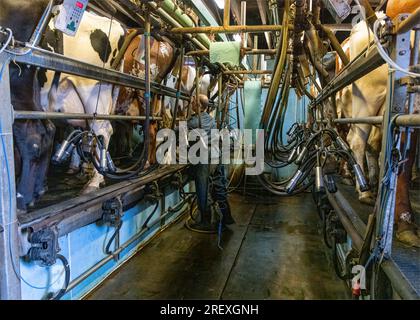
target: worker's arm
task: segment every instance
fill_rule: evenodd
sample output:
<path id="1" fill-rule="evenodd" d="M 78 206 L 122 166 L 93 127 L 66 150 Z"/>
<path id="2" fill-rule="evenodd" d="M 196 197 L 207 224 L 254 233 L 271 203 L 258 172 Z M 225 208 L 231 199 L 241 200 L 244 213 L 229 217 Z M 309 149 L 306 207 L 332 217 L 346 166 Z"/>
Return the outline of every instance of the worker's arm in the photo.
<path id="1" fill-rule="evenodd" d="M 187 125 L 188 129 L 194 129 L 199 128 L 199 121 L 198 116 L 194 116 L 192 117 L 187 121 Z"/>

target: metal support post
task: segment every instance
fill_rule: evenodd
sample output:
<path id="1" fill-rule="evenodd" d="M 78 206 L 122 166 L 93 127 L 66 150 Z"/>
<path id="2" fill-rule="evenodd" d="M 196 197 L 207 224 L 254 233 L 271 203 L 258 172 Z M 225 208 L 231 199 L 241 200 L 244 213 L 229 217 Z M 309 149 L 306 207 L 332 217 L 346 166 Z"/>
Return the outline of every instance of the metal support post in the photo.
<path id="1" fill-rule="evenodd" d="M 15 175 L 14 161 L 13 132 L 12 128 L 13 122 L 13 118 L 10 92 L 9 71 L 9 62 L 5 55 L 0 55 L 0 160 L 0 260 L 0 300 L 12 299 L 16 300 L 21 298 L 21 287 L 20 280 L 17 274 L 20 273 L 19 266 L 18 225 L 17 221 L 16 198 Z"/>
<path id="2" fill-rule="evenodd" d="M 378 202 L 384 196 L 384 192 L 389 192 L 388 200 L 376 206 L 377 210 L 374 214 L 376 215 L 376 237 L 381 240 L 381 247 L 386 255 L 391 255 L 392 235 L 394 219 L 397 176 L 398 172 L 392 171 L 390 174 L 390 181 L 388 187 L 383 184 L 379 185 Z M 386 101 L 386 107 L 382 128 L 390 128 L 392 120 L 395 115 L 404 113 L 406 97 L 407 97 L 407 86 L 401 84 L 401 79 L 405 77 L 404 73 L 390 70 L 388 82 L 388 87 Z M 408 69 L 410 62 L 410 32 L 406 32 L 393 37 L 391 45 L 391 57 L 398 65 Z M 379 177 L 383 178 L 386 173 L 385 169 L 391 165 L 385 162 L 390 156 L 389 152 L 392 152 L 392 146 L 394 142 L 392 133 L 387 134 L 387 131 L 384 131 L 382 142 L 382 151 L 379 161 L 380 173 Z M 403 16 L 400 16 L 396 19 L 402 19 Z"/>

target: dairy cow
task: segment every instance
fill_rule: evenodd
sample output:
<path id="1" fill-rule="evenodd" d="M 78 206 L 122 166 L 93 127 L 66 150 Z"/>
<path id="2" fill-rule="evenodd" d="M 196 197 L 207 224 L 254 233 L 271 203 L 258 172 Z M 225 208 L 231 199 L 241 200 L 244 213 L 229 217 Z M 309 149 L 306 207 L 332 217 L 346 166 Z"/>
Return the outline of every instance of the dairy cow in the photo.
<path id="1" fill-rule="evenodd" d="M 150 42 L 150 80 L 159 83 L 168 75 L 174 64 L 176 57 L 175 52 L 169 43 L 157 40 L 152 37 Z M 124 72 L 143 79 L 145 78 L 145 39 L 143 35 L 137 35 L 130 43 L 124 56 L 124 61 L 123 68 Z M 134 116 L 145 115 L 144 91 L 127 88 L 121 88 L 117 101 L 116 109 L 116 113 L 121 114 Z M 158 126 L 157 121 L 150 121 L 149 132 L 145 133 L 149 135 L 148 158 L 148 165 L 155 163 L 156 149 L 156 137 Z M 156 95 L 154 95 L 151 104 L 151 115 L 160 115 L 162 100 Z M 123 135 L 126 134 L 125 140 L 130 143 L 132 135 L 132 129 L 130 125 L 129 127 L 120 127 L 123 131 Z M 136 32 L 134 29 L 128 32 Z"/>
<path id="2" fill-rule="evenodd" d="M 383 115 L 384 111 L 387 90 L 388 66 L 383 65 L 339 92 L 337 96 L 337 115 L 356 118 Z M 378 161 L 381 146 L 382 134 L 382 128 L 366 124 L 351 124 L 347 136 L 347 140 L 359 165 L 364 169 L 366 160 L 368 166 L 364 172 L 368 172 L 370 183 L 373 191 L 363 192 L 359 191 L 359 201 L 373 205 L 379 181 L 378 176 L 379 172 Z M 420 247 L 420 240 L 417 227 L 413 223 L 413 216 L 409 198 L 409 185 L 411 178 L 411 168 L 414 161 L 417 135 L 413 134 L 411 141 L 409 156 L 398 177 L 395 216 L 397 227 L 397 237 L 407 244 Z M 351 60 L 355 59 L 366 47 L 370 39 L 366 24 L 363 20 L 353 28 L 349 39 L 343 43 L 343 48 Z M 400 13 L 409 13 L 420 5 L 417 1 L 394 1 L 388 1 L 387 14 L 391 19 Z M 417 113 L 420 106 L 420 100 L 417 94 L 415 105 Z M 336 68 L 340 70 L 342 66 L 339 60 Z M 383 14 L 377 13 L 378 17 Z"/>
<path id="3" fill-rule="evenodd" d="M 49 49 L 56 50 L 68 57 L 105 68 L 110 68 L 124 41 L 125 31 L 117 21 L 86 11 L 83 16 L 80 26 L 75 37 L 65 35 L 54 29 L 54 20 L 51 20 L 46 33 L 46 40 L 50 39 L 50 43 L 46 44 Z M 62 112 L 64 113 L 113 114 L 119 88 L 107 83 L 68 74 L 59 74 L 48 71 L 37 76 L 44 79 L 40 92 L 41 105 L 44 111 Z M 113 131 L 110 121 L 104 120 L 94 120 L 90 121 L 69 119 L 66 123 L 74 127 L 91 130 L 98 136 L 103 136 L 105 145 L 107 148 Z M 98 189 L 104 178 L 100 173 L 95 170 L 84 189 L 85 193 Z M 72 156 L 72 167 L 77 169 L 80 164 L 80 160 L 75 150 Z M 62 38 L 60 49 L 50 44 L 52 39 L 56 39 L 57 35 Z"/>
<path id="4" fill-rule="evenodd" d="M 55 127 L 50 120 L 21 120 L 14 123 L 13 132 L 16 160 L 16 174 L 20 173 L 17 185 L 17 208 L 25 211 L 28 205 L 33 205 L 36 199 L 43 195 L 47 189 L 46 179 L 55 131 Z M 22 0 L 2 0 L 0 4 L 0 26 L 12 29 L 14 40 L 29 41 L 49 1 L 43 0 L 26 1 Z M 11 100 L 14 110 L 37 111 L 42 110 L 37 90 L 39 86 L 35 67 L 10 63 L 10 78 Z"/>

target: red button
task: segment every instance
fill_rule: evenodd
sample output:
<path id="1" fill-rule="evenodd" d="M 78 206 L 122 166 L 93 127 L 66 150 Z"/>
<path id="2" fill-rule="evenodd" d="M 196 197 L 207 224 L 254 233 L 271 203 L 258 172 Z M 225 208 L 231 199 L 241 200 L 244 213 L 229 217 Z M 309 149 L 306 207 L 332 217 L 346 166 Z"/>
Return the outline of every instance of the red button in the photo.
<path id="1" fill-rule="evenodd" d="M 82 9 L 83 9 L 84 6 L 83 3 L 82 3 L 78 1 L 76 2 L 76 6 Z"/>

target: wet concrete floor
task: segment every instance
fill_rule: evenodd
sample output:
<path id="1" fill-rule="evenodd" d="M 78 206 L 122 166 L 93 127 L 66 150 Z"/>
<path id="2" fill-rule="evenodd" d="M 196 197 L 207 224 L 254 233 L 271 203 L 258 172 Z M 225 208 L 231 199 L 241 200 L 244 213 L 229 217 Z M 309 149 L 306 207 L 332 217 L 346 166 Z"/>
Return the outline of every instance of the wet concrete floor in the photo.
<path id="1" fill-rule="evenodd" d="M 329 252 L 323 242 L 320 230 L 320 222 L 310 193 L 287 198 L 272 197 L 258 198 L 236 194 L 230 196 L 231 205 L 236 223 L 223 233 L 222 243 L 223 251 L 217 247 L 217 236 L 194 233 L 184 228 L 184 220 L 179 221 L 153 240 L 142 250 L 115 272 L 86 298 L 91 299 L 350 299 L 349 291 L 345 283 L 335 275 Z"/>

